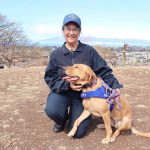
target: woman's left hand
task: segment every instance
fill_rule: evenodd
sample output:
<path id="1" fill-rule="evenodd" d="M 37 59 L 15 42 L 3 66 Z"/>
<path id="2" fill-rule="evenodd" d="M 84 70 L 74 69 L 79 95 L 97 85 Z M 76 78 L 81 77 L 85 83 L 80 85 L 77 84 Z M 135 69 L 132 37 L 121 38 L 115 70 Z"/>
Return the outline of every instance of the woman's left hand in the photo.
<path id="1" fill-rule="evenodd" d="M 82 89 L 82 86 L 80 85 L 75 85 L 74 83 L 70 82 L 70 86 L 72 90 L 79 91 L 83 90 Z"/>
<path id="2" fill-rule="evenodd" d="M 66 76 L 61 79 L 68 81 L 70 84 L 70 88 L 73 90 L 77 91 L 81 91 L 82 90 L 82 86 L 81 85 L 77 85 L 76 86 L 75 81 L 79 79 L 76 77 L 72 77 Z"/>

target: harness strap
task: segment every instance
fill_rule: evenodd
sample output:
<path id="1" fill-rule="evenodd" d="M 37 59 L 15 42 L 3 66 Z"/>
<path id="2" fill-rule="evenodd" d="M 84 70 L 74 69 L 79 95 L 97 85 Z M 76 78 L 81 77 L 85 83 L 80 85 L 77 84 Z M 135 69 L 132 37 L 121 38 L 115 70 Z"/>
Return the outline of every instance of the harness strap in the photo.
<path id="1" fill-rule="evenodd" d="M 102 87 L 98 88 L 94 91 L 90 91 L 81 93 L 81 97 L 82 99 L 86 99 L 94 97 L 102 98 L 107 100 L 107 101 L 110 105 L 110 111 L 112 111 L 114 107 L 114 102 L 118 103 L 117 104 L 117 108 L 120 109 L 121 107 L 120 105 L 118 96 L 120 95 L 119 91 L 118 91 L 115 89 L 110 88 L 102 79 Z"/>
<path id="2" fill-rule="evenodd" d="M 104 86 L 103 86 L 99 88 L 98 88 L 94 91 L 90 91 L 81 93 L 81 98 L 84 99 L 95 97 L 103 98 L 104 99 L 108 99 L 110 94 L 110 93 L 107 92 L 106 94 L 106 90 Z"/>
<path id="3" fill-rule="evenodd" d="M 120 108 L 121 110 L 120 101 L 119 103 L 119 98 L 118 98 L 120 94 L 120 92 L 115 89 L 113 89 L 111 95 L 110 93 L 110 97 L 107 99 L 110 104 L 114 104 L 115 101 L 117 104 L 118 111 Z"/>
<path id="4" fill-rule="evenodd" d="M 119 98 L 118 98 L 120 94 L 120 92 L 118 90 L 110 88 L 103 80 L 102 83 L 102 84 L 106 89 L 106 93 L 108 93 L 107 91 L 109 91 L 109 93 L 107 100 L 110 104 L 110 105 L 114 104 L 115 101 L 117 104 L 118 111 L 121 107 L 119 102 Z"/>

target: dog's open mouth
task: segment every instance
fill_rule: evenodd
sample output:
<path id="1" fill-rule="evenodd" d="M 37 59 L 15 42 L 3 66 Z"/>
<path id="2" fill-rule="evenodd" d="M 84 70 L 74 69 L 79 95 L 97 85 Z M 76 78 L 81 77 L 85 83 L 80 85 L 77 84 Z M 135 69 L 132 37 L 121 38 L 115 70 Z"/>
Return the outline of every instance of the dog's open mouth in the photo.
<path id="1" fill-rule="evenodd" d="M 61 79 L 66 80 L 76 81 L 79 80 L 79 76 L 66 76 Z"/>

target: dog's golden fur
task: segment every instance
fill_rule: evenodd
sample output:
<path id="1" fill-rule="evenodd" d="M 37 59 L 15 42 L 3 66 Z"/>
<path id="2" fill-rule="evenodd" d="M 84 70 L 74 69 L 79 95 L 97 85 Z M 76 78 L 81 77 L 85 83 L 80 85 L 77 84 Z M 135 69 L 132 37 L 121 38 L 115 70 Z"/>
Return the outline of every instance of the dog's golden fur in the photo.
<path id="1" fill-rule="evenodd" d="M 125 96 L 125 94 L 123 94 L 123 90 L 120 90 L 119 103 L 120 101 L 121 108 L 119 111 L 116 103 L 114 103 L 114 107 L 112 112 L 110 112 L 109 107 L 110 107 L 108 102 L 104 99 L 97 98 L 83 99 L 83 102 L 84 110 L 80 117 L 76 120 L 72 129 L 68 134 L 68 136 L 74 136 L 78 127 L 82 121 L 92 114 L 96 116 L 100 116 L 103 118 L 106 131 L 106 137 L 100 142 L 105 143 L 114 142 L 121 132 L 130 129 L 134 134 L 146 137 L 150 137 L 150 132 L 141 132 L 137 130 L 133 127 L 131 123 L 132 121 L 132 111 L 130 105 Z M 74 64 L 76 65 L 70 66 L 65 68 L 65 72 L 67 76 L 74 77 L 78 77 L 78 80 L 74 81 L 75 83 L 73 84 L 81 85 L 83 86 L 82 90 L 83 92 L 92 91 L 102 86 L 102 81 L 99 77 L 98 79 L 95 74 L 89 66 L 82 64 Z M 97 83 L 93 85 L 86 88 L 85 89 L 84 85 L 89 84 L 94 81 Z M 112 130 L 111 125 L 115 127 L 116 130 L 113 134 Z"/>

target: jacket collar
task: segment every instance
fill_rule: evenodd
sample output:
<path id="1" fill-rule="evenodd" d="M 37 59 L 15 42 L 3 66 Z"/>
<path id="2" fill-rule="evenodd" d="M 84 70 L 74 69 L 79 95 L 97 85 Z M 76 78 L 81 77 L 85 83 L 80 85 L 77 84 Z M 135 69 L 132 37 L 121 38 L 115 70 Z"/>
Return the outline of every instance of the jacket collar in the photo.
<path id="1" fill-rule="evenodd" d="M 64 55 L 69 54 L 71 53 L 69 49 L 65 46 L 66 42 L 64 42 L 64 44 L 62 46 L 63 53 Z M 81 46 L 82 48 L 82 44 L 79 40 L 79 43 L 77 49 L 76 48 L 75 52 L 82 52 Z"/>

